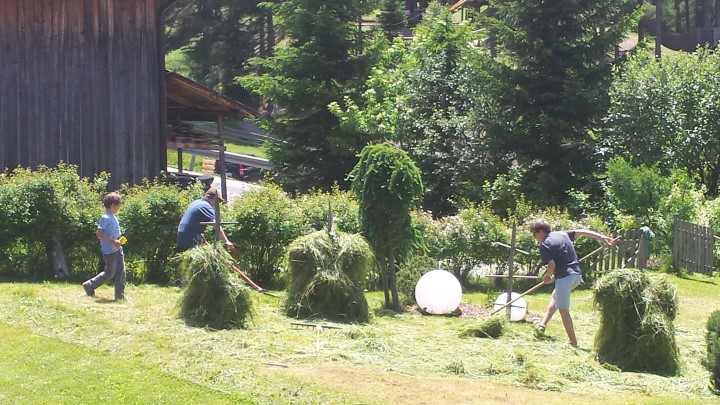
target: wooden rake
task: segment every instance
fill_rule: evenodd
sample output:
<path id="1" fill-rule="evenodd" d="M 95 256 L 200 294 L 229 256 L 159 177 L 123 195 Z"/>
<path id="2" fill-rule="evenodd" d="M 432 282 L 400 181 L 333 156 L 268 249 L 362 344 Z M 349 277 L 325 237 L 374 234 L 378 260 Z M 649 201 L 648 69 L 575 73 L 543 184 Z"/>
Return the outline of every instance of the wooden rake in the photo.
<path id="1" fill-rule="evenodd" d="M 517 297 L 509 301 L 497 309 L 490 313 L 490 317 L 491 316 L 504 309 L 528 294 L 533 292 L 537 290 L 541 287 L 545 285 L 544 281 L 542 281 L 537 284 L 526 291 Z M 608 246 L 604 245 L 589 253 L 577 261 L 581 262 L 596 254 Z M 613 244 L 621 237 L 619 236 L 613 239 Z"/>

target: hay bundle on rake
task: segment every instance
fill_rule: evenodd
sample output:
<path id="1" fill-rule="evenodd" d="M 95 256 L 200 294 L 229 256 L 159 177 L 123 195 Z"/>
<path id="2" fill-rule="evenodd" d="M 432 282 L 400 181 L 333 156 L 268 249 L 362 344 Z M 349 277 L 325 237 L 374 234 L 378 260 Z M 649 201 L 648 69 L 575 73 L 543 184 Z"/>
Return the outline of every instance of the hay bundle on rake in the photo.
<path id="1" fill-rule="evenodd" d="M 662 279 L 651 278 L 646 272 L 634 269 L 614 271 L 599 279 L 595 286 L 595 304 L 601 309 L 601 322 L 595 341 L 599 362 L 615 365 L 624 371 L 642 371 L 665 375 L 676 375 L 680 366 L 673 324 L 678 308 L 678 301 L 675 287 Z"/>
<path id="2" fill-rule="evenodd" d="M 199 326 L 206 326 L 215 329 L 224 329 L 245 327 L 252 310 L 249 289 L 235 275 L 231 266 L 231 259 L 221 244 L 204 244 L 184 252 L 179 257 L 179 266 L 181 273 L 188 283 L 180 299 L 180 315 L 189 324 Z"/>
<path id="3" fill-rule="evenodd" d="M 286 305 L 286 312 L 288 316 L 303 318 L 321 317 L 338 321 L 363 323 L 369 319 L 368 305 L 363 293 L 363 286 L 368 269 L 373 264 L 373 255 L 370 247 L 363 237 L 358 235 L 341 233 L 333 234 L 323 231 L 318 231 L 299 238 L 292 242 L 288 250 L 289 284 Z"/>

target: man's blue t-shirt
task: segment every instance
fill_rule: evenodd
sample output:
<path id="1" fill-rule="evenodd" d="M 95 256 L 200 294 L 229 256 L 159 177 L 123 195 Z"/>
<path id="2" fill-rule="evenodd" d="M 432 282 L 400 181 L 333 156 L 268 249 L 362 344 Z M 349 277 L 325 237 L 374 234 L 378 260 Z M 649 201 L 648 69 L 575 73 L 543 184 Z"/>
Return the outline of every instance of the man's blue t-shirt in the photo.
<path id="1" fill-rule="evenodd" d="M 540 245 L 541 260 L 546 265 L 550 260 L 554 260 L 556 266 L 555 275 L 556 279 L 560 279 L 570 275 L 581 274 L 578 258 L 572 241 L 575 239 L 575 232 L 571 231 L 567 232 L 563 231 L 554 231 L 549 233 L 545 239 Z"/>
<path id="2" fill-rule="evenodd" d="M 200 243 L 200 236 L 204 231 L 207 225 L 201 225 L 200 222 L 208 222 L 215 219 L 215 211 L 211 204 L 206 199 L 200 199 L 192 202 L 188 207 L 178 227 L 176 243 L 179 249 L 187 249 L 196 246 Z"/>
<path id="3" fill-rule="evenodd" d="M 115 215 L 108 211 L 101 216 L 98 224 L 97 229 L 103 231 L 106 236 L 115 240 L 120 239 L 121 233 L 119 223 Z M 102 254 L 110 254 L 122 248 L 120 247 L 115 247 L 110 243 L 101 239 L 100 241 Z"/>

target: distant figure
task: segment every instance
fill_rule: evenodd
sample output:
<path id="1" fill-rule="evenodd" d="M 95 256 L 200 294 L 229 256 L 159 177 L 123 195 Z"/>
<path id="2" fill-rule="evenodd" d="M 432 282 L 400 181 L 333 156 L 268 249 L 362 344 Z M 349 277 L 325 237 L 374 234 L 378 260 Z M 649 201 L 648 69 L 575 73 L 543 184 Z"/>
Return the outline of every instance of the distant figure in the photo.
<path id="1" fill-rule="evenodd" d="M 102 285 L 114 277 L 115 279 L 115 301 L 125 300 L 124 290 L 125 292 L 126 270 L 124 260 L 124 253 L 122 248 L 121 237 L 122 233 L 116 215 L 119 211 L 122 200 L 121 196 L 115 192 L 110 192 L 103 199 L 103 203 L 107 211 L 102 215 L 97 227 L 96 236 L 100 241 L 101 249 L 105 266 L 103 271 L 94 277 L 82 283 L 84 289 L 86 294 L 91 297 L 95 295 L 95 289 Z"/>
<path id="2" fill-rule="evenodd" d="M 577 341 L 572 320 L 569 309 L 571 291 L 582 282 L 581 270 L 573 242 L 578 236 L 591 238 L 604 241 L 609 247 L 615 242 L 612 238 L 590 230 L 552 231 L 550 226 L 545 220 L 541 219 L 532 222 L 529 229 L 538 243 L 542 262 L 548 266 L 544 278 L 544 284 L 550 284 L 554 274 L 556 280 L 551 299 L 545 315 L 538 326 L 538 333 L 543 335 L 546 326 L 550 321 L 556 310 L 560 311 L 562 321 L 571 345 L 577 347 Z"/>
<path id="3" fill-rule="evenodd" d="M 207 241 L 203 235 L 207 225 L 200 224 L 203 222 L 210 222 L 215 220 L 215 204 L 223 199 L 219 196 L 216 187 L 210 187 L 204 194 L 203 198 L 193 201 L 186 210 L 178 226 L 176 242 L 178 252 L 185 251 Z M 228 249 L 235 253 L 235 247 L 227 238 L 222 228 L 223 227 L 219 227 L 219 233 L 216 237 L 223 241 Z"/>

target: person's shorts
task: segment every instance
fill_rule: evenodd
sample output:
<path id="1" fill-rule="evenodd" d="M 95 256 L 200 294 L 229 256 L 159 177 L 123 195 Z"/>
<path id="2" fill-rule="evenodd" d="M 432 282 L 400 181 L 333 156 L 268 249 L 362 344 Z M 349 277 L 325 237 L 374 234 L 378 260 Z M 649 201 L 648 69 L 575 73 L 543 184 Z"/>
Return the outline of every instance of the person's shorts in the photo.
<path id="1" fill-rule="evenodd" d="M 578 274 L 574 274 L 555 280 L 555 307 L 559 309 L 565 309 L 569 308 L 570 300 L 570 294 L 572 290 L 582 283 L 582 276 Z"/>

